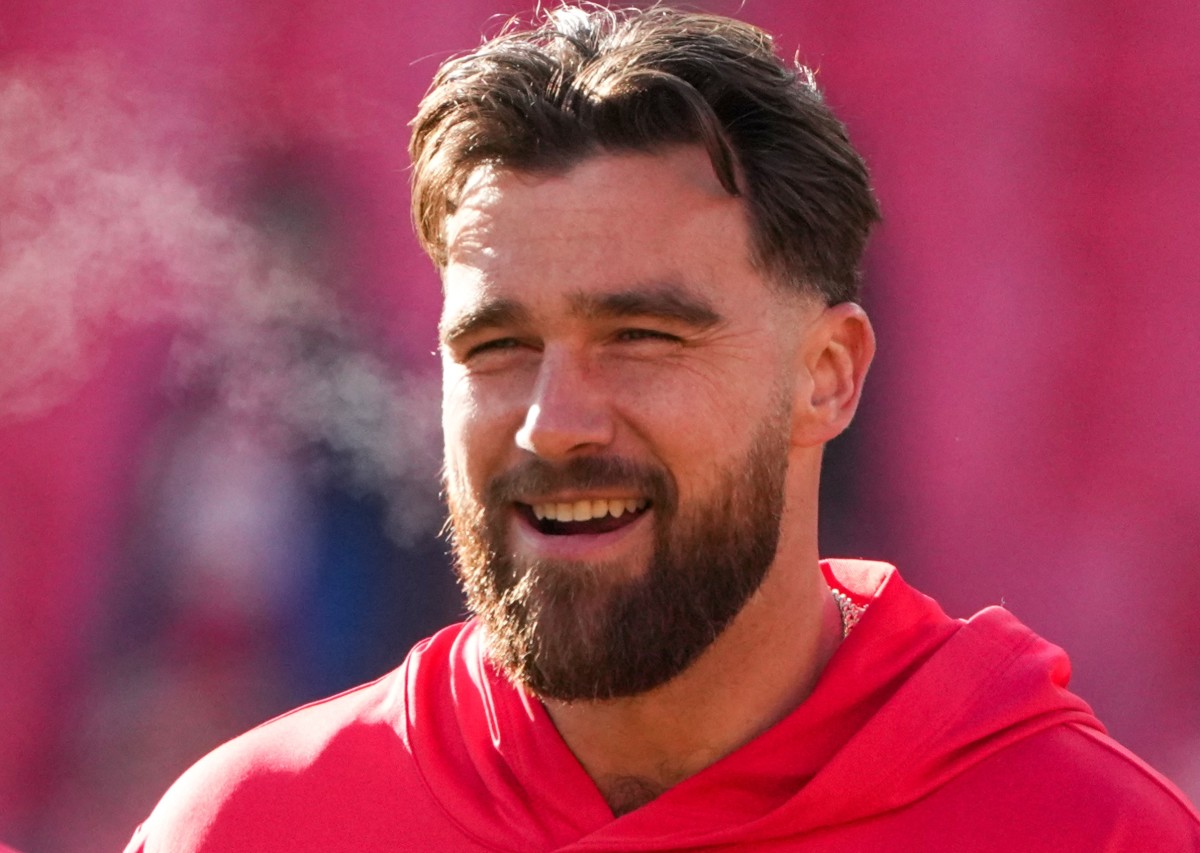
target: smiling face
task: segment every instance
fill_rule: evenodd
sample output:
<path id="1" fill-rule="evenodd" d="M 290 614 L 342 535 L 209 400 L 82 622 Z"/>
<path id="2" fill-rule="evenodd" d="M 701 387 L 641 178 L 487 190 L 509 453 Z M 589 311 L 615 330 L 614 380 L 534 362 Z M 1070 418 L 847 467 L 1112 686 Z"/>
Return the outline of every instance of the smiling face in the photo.
<path id="1" fill-rule="evenodd" d="M 471 606 L 486 626 L 494 658 L 511 676 L 545 697 L 567 699 L 633 696 L 679 674 L 720 634 L 758 587 L 775 559 L 786 502 L 797 353 L 814 300 L 771 286 L 751 262 L 744 204 L 722 190 L 702 149 L 682 147 L 655 154 L 598 154 L 561 175 L 528 175 L 499 170 L 477 171 L 450 223 L 442 325 L 446 483 L 459 570 Z"/>

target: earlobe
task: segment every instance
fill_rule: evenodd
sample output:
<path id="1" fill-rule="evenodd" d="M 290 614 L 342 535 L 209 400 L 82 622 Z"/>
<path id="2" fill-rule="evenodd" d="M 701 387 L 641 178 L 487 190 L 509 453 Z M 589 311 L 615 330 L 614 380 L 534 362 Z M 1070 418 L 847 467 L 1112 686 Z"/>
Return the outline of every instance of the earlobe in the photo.
<path id="1" fill-rule="evenodd" d="M 794 409 L 793 442 L 806 446 L 814 446 L 825 443 L 840 434 L 851 422 L 860 400 L 865 377 L 875 352 L 875 337 L 869 318 L 861 307 L 853 303 L 841 303 L 825 309 L 809 328 L 798 356 L 801 362 L 797 375 L 797 396 Z"/>

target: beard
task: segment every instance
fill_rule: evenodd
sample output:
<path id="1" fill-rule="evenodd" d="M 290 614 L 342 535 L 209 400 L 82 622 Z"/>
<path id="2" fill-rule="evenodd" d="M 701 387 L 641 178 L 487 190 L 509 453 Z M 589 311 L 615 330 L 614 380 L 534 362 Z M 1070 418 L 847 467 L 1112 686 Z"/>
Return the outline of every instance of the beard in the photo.
<path id="1" fill-rule="evenodd" d="M 512 680 L 542 698 L 566 701 L 610 699 L 637 695 L 665 683 L 685 670 L 725 629 L 760 586 L 774 558 L 779 541 L 787 467 L 789 409 L 780 405 L 774 415 L 764 420 L 744 456 L 720 471 L 705 501 L 686 510 L 680 508 L 676 484 L 667 470 L 615 457 L 578 457 L 558 466 L 535 458 L 489 482 L 479 502 L 448 471 L 445 483 L 457 572 L 470 608 L 484 626 L 491 660 Z M 584 491 L 616 487 L 649 498 L 654 522 L 652 557 L 644 571 L 632 573 L 627 566 L 577 561 L 517 559 L 506 547 L 514 502 L 524 496 L 572 489 Z"/>

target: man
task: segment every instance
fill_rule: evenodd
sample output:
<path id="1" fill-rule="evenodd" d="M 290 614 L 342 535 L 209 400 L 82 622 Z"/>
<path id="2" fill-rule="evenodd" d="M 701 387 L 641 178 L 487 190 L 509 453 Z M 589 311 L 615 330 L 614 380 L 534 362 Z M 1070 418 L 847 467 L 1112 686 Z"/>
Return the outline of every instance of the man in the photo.
<path id="1" fill-rule="evenodd" d="M 220 748 L 182 776 L 134 838 L 129 851 L 318 850 L 1200 850 L 1200 819 L 1170 784 L 1108 738 L 1085 704 L 1066 690 L 1067 658 L 997 607 L 966 621 L 951 620 L 883 563 L 818 560 L 816 506 L 822 447 L 851 421 L 875 347 L 870 321 L 855 303 L 860 255 L 877 212 L 864 166 L 807 75 L 779 62 L 766 35 L 736 21 L 659 9 L 619 12 L 560 8 L 533 32 L 511 32 L 443 66 L 414 123 L 414 211 L 421 238 L 443 277 L 445 483 L 459 574 L 475 619 L 420 643 L 400 669 L 374 683 L 281 717 Z"/>

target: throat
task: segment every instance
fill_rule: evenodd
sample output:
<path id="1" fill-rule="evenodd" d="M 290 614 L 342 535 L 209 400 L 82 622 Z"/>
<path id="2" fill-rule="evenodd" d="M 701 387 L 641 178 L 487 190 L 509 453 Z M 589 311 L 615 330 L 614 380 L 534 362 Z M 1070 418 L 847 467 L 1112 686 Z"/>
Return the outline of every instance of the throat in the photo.
<path id="1" fill-rule="evenodd" d="M 667 786 L 642 777 L 626 776 L 609 776 L 597 782 L 601 793 L 615 817 L 620 817 L 646 805 L 667 790 Z"/>

